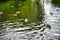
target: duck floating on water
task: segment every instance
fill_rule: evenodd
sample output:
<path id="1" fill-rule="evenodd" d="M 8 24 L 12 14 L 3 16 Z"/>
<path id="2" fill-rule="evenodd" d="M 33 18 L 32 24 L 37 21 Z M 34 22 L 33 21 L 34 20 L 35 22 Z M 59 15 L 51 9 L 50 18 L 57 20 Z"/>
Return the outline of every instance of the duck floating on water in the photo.
<path id="1" fill-rule="evenodd" d="M 44 23 L 39 26 L 49 28 L 49 31 L 51 29 L 51 25 L 46 23 Z"/>
<path id="2" fill-rule="evenodd" d="M 44 26 L 45 26 L 50 29 L 51 29 L 51 25 L 49 24 L 45 24 L 44 22 Z"/>

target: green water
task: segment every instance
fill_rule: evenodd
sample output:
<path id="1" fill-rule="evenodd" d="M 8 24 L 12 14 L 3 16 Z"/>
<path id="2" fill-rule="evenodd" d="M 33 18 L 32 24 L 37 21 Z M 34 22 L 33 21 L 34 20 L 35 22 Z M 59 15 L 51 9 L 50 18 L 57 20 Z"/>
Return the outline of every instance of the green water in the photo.
<path id="1" fill-rule="evenodd" d="M 41 6 L 36 6 L 39 5 L 36 0 L 32 1 L 33 0 L 23 0 L 25 1 L 19 0 L 10 0 L 5 2 L 0 2 L 0 12 L 3 12 L 3 14 L 0 14 L 0 22 L 7 21 L 8 20 L 13 21 L 19 19 L 27 19 L 25 18 L 29 19 L 30 22 L 34 22 L 39 21 L 37 20 L 42 21 L 39 19 L 42 19 L 42 17 L 40 18 L 37 17 L 41 14 L 43 13 L 41 12 L 42 10 L 38 13 L 39 10 L 42 8 L 38 9 L 38 8 L 42 6 L 40 5 Z M 15 15 L 17 11 L 21 12 L 18 14 L 16 15 L 18 16 L 14 16 L 14 13 Z M 38 18 L 38 20 L 36 19 Z M 38 10 L 38 11 L 37 11 L 37 10 Z"/>

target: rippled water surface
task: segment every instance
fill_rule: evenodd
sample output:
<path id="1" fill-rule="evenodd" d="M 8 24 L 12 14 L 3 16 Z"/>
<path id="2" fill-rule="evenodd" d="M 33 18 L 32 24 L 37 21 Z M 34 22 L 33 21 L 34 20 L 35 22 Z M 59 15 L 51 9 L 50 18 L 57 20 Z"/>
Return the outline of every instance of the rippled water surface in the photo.
<path id="1" fill-rule="evenodd" d="M 31 23 L 31 24 L 29 24 L 30 26 L 23 26 L 23 24 L 22 23 L 16 22 L 15 23 L 4 23 L 0 25 L 1 27 L 4 27 L 0 29 L 1 31 L 0 31 L 0 40 L 41 40 L 43 38 L 44 35 L 43 34 L 45 34 L 45 32 L 43 32 L 44 30 L 43 30 L 45 27 L 42 28 L 42 27 L 40 27 L 40 25 L 36 25 L 35 23 Z M 42 32 L 41 31 L 42 31 Z"/>
<path id="2" fill-rule="evenodd" d="M 60 31 L 59 33 L 60 29 L 60 8 L 53 5 L 52 5 L 50 0 L 49 1 L 45 0 L 44 3 L 45 4 L 42 4 L 44 7 L 45 16 L 44 17 L 45 21 L 44 19 L 44 23 L 46 23 L 50 24 L 52 28 L 51 29 L 50 31 L 48 28 L 44 30 L 43 29 L 45 28 L 40 27 L 40 25 L 36 23 L 32 23 L 25 26 L 25 25 L 22 24 L 24 23 L 17 21 L 19 22 L 10 23 L 9 21 L 1 23 L 0 24 L 1 28 L 0 31 L 1 29 L 0 34 L 0 40 L 47 40 L 48 37 L 50 37 L 54 40 L 58 40 L 60 36 Z M 2 27 L 3 27 L 3 28 L 2 29 Z M 42 32 L 42 30 L 43 30 L 43 31 Z"/>
<path id="3" fill-rule="evenodd" d="M 45 14 L 46 12 L 45 18 L 45 22 L 49 23 L 50 25 L 51 23 L 52 29 L 46 33 L 54 40 L 60 40 L 60 39 L 58 39 L 60 35 L 60 31 L 59 33 L 60 29 L 60 8 L 51 4 L 51 2 L 47 3 L 45 3 Z"/>

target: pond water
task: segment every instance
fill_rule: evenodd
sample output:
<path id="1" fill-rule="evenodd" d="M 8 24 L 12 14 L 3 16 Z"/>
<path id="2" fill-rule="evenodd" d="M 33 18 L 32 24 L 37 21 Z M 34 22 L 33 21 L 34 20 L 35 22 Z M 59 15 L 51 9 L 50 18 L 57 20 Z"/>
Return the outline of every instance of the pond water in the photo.
<path id="1" fill-rule="evenodd" d="M 46 1 L 48 0 L 43 1 L 46 2 L 44 4 L 45 12 L 46 16 L 45 14 L 45 22 L 51 24 L 52 27 L 51 30 L 47 31 L 47 35 L 48 33 L 47 37 L 51 37 L 53 40 L 60 40 L 59 36 L 60 38 L 60 31 L 59 33 L 60 29 L 60 7 L 54 6 L 54 4 L 51 4 L 51 0 L 49 0 L 49 2 Z M 50 36 L 48 36 L 48 35 L 49 35 Z"/>
<path id="2" fill-rule="evenodd" d="M 50 24 L 52 28 L 51 29 L 50 31 L 47 27 L 44 31 L 44 29 L 45 27 L 42 28 L 41 26 L 40 28 L 40 24 L 36 23 L 27 24 L 26 26 L 22 23 L 24 22 L 19 22 L 19 21 L 11 23 L 9 21 L 3 22 L 1 23 L 0 21 L 0 29 L 1 27 L 0 32 L 0 40 L 48 40 L 48 37 L 50 37 L 54 40 L 60 40 L 59 36 L 60 38 L 60 31 L 59 33 L 60 29 L 60 8 L 56 6 L 55 7 L 52 3 L 51 5 L 51 0 L 42 0 L 42 4 L 44 7 L 44 13 L 45 13 L 44 17 L 44 21 L 42 22 Z M 43 2 L 44 2 L 44 3 L 43 4 Z M 40 22 L 39 21 L 39 23 L 40 23 Z M 42 32 L 42 30 L 43 30 L 43 31 Z"/>

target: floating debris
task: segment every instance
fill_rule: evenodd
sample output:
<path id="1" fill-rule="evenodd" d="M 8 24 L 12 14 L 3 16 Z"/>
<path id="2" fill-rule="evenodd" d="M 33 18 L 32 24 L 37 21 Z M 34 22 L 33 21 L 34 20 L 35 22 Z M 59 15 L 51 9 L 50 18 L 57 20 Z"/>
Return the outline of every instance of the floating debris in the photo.
<path id="1" fill-rule="evenodd" d="M 52 17 L 53 14 L 54 13 L 50 13 Z"/>
<path id="2" fill-rule="evenodd" d="M 20 12 L 21 11 L 17 11 L 16 14 L 19 14 Z"/>
<path id="3" fill-rule="evenodd" d="M 14 6 L 9 6 L 12 8 L 14 8 Z"/>
<path id="4" fill-rule="evenodd" d="M 13 16 L 17 16 L 17 14 L 13 14 Z"/>
<path id="5" fill-rule="evenodd" d="M 3 14 L 3 12 L 0 12 L 0 14 Z"/>
<path id="6" fill-rule="evenodd" d="M 23 4 L 18 4 L 20 6 Z"/>
<path id="7" fill-rule="evenodd" d="M 26 18 L 25 21 L 25 23 L 29 20 Z"/>
<path id="8" fill-rule="evenodd" d="M 48 37 L 48 40 L 52 40 L 52 38 Z"/>

